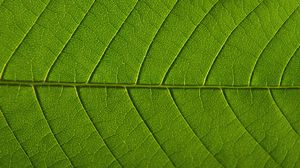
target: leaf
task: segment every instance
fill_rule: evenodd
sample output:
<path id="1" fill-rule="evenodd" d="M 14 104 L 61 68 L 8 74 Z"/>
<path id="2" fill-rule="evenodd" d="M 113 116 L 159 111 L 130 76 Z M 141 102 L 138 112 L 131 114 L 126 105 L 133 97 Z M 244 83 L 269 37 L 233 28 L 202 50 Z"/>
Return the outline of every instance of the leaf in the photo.
<path id="1" fill-rule="evenodd" d="M 96 0 L 76 1 L 35 0 L 31 1 L 11 0 L 0 0 L 0 167 L 210 167 L 300 167 L 300 126 L 299 122 L 300 96 L 300 17 L 299 0 L 168 0 L 128 0 L 100 1 Z"/>

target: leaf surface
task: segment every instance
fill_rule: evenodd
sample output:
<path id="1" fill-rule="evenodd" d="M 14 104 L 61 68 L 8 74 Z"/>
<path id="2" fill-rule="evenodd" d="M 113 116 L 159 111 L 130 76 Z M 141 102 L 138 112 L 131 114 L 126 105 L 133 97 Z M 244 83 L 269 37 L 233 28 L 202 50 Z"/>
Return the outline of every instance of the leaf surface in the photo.
<path id="1" fill-rule="evenodd" d="M 210 167 L 300 167 L 300 126 L 299 122 L 300 96 L 300 17 L 299 0 L 125 0 L 104 1 L 94 0 L 81 1 L 31 0 L 0 0 L 0 167 Z"/>

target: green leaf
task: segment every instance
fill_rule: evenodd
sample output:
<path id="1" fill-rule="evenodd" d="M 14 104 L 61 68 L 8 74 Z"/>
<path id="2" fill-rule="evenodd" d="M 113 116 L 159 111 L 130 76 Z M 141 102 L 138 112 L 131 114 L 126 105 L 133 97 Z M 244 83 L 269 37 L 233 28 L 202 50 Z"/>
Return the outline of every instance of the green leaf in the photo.
<path id="1" fill-rule="evenodd" d="M 300 167 L 300 36 L 300 0 L 116 0 L 112 1 L 88 0 L 84 1 L 32 0 L 0 0 L 0 167 L 208 167 L 254 167 Z"/>

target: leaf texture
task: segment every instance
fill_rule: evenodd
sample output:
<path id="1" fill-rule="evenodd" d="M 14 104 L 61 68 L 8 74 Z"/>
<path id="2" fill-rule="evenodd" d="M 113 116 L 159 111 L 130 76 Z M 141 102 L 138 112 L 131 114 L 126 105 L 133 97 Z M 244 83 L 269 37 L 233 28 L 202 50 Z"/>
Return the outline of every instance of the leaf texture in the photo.
<path id="1" fill-rule="evenodd" d="M 79 1 L 37 0 L 0 0 L 0 167 L 205 167 L 209 168 L 218 167 L 254 167 L 282 167 L 287 168 L 300 167 L 300 95 L 300 0 L 125 0 L 104 1 L 94 0 Z"/>

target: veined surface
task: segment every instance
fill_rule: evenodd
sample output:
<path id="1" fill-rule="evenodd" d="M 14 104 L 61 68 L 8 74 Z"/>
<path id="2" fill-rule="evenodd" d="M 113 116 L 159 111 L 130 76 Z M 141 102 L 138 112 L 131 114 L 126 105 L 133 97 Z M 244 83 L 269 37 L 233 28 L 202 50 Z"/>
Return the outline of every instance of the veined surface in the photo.
<path id="1" fill-rule="evenodd" d="M 210 167 L 300 167 L 300 49 L 300 0 L 119 0 L 109 1 L 89 0 L 85 1 L 71 0 L 0 0 L 0 167 Z"/>

